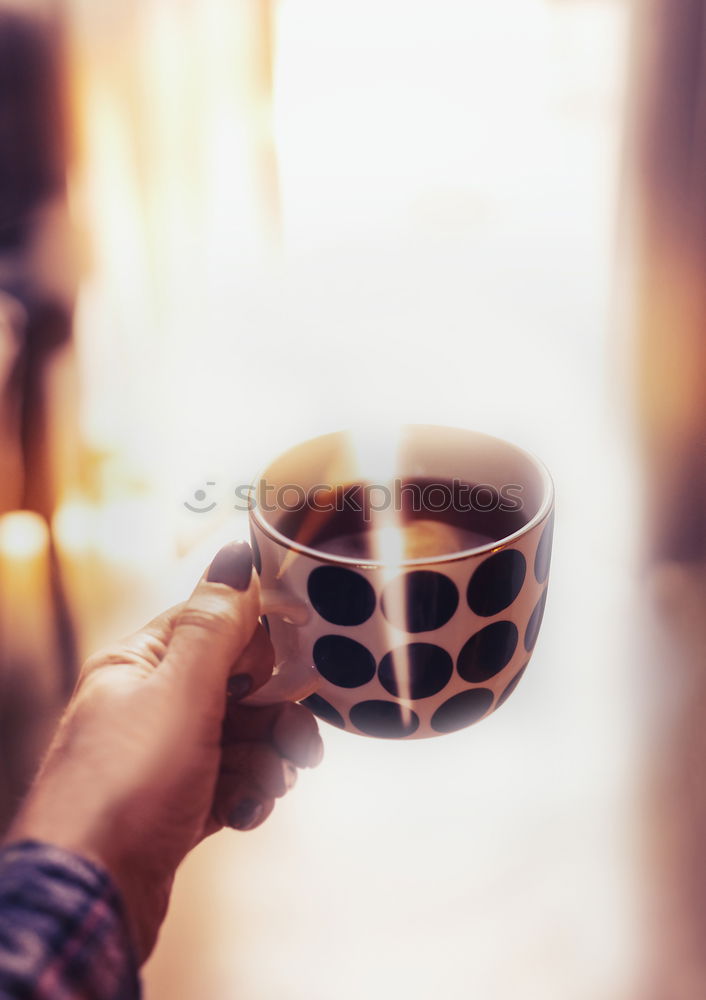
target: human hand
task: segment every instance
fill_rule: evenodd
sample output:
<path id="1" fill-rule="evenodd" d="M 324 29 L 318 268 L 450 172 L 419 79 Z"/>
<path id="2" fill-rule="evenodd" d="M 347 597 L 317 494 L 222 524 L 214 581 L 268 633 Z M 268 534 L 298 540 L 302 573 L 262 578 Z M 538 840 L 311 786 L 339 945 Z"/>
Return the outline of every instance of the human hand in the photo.
<path id="1" fill-rule="evenodd" d="M 259 622 L 259 582 L 252 570 L 252 555 L 246 543 L 233 543 L 221 550 L 187 602 L 164 613 L 129 638 L 88 658 L 41 771 L 9 834 L 9 840 L 34 839 L 53 843 L 94 860 L 109 871 L 122 894 L 138 955 L 143 962 L 153 947 L 166 910 L 176 868 L 189 850 L 210 834 L 227 825 L 245 831 L 260 825 L 296 779 L 297 767 L 317 766 L 324 749 L 313 715 L 293 702 L 258 708 L 238 704 L 238 700 L 264 684 L 273 672 L 273 651 L 264 628 Z"/>

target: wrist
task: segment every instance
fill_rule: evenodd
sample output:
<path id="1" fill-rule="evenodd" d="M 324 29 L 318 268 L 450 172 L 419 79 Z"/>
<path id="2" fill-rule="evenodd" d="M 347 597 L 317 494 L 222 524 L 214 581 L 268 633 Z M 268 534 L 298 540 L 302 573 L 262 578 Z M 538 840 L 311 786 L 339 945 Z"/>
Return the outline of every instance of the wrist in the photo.
<path id="1" fill-rule="evenodd" d="M 114 819 L 110 820 L 99 810 L 92 809 L 86 795 L 71 794 L 71 785 L 58 774 L 45 773 L 31 791 L 5 837 L 2 846 L 11 847 L 27 843 L 35 843 L 59 850 L 84 860 L 108 877 L 121 902 L 120 910 L 131 945 L 142 963 L 154 943 L 141 925 L 140 908 L 136 899 L 140 880 L 130 876 L 130 862 L 123 858 L 123 852 L 115 834 L 122 826 Z"/>
<path id="2" fill-rule="evenodd" d="M 10 828 L 2 846 L 8 850 L 33 845 L 61 852 L 88 864 L 108 880 L 119 903 L 117 909 L 132 950 L 140 966 L 146 960 L 154 946 L 158 928 L 166 913 L 171 887 L 171 879 L 149 879 L 144 873 L 135 871 L 128 861 L 123 861 L 108 847 L 105 839 L 66 821 L 62 812 L 52 815 L 36 810 L 30 805 Z"/>

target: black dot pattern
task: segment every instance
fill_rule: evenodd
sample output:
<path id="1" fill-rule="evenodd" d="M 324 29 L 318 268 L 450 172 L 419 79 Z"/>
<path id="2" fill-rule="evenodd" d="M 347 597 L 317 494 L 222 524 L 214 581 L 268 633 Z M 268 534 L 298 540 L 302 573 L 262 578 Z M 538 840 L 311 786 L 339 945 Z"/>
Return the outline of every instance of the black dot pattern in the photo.
<path id="1" fill-rule="evenodd" d="M 441 573 L 429 571 L 415 571 L 404 574 L 391 582 L 384 588 L 381 604 L 384 615 L 393 625 L 410 633 L 417 633 L 435 630 L 446 624 L 456 611 L 459 601 L 458 591 L 453 581 Z"/>
<path id="2" fill-rule="evenodd" d="M 262 571 L 262 567 L 261 554 L 257 540 L 254 532 L 251 527 L 250 533 L 252 553 L 253 555 L 253 564 L 259 577 Z"/>
<path id="3" fill-rule="evenodd" d="M 367 683 L 374 677 L 376 669 L 375 659 L 366 646 L 350 638 L 339 635 L 325 635 L 316 640 L 313 651 L 314 664 L 324 678 L 334 685 L 345 688 L 355 688 Z"/>
<path id="4" fill-rule="evenodd" d="M 534 573 L 538 582 L 543 583 L 547 578 L 549 571 L 551 559 L 554 519 L 554 514 L 552 513 L 542 533 L 535 557 L 534 566 Z"/>
<path id="5" fill-rule="evenodd" d="M 473 688 L 455 695 L 442 704 L 435 712 L 431 719 L 431 726 L 437 733 L 449 733 L 457 731 L 470 725 L 477 721 L 487 713 L 493 702 L 493 692 L 484 688 Z"/>
<path id="6" fill-rule="evenodd" d="M 459 653 L 457 664 L 458 672 L 463 679 L 471 683 L 483 682 L 497 675 L 511 660 L 518 642 L 518 629 L 511 621 L 499 621 L 486 626 L 469 639 Z"/>
<path id="7" fill-rule="evenodd" d="M 331 704 L 318 694 L 312 694 L 300 702 L 319 718 L 341 729 L 345 728 L 344 719 L 336 709 Z"/>
<path id="8" fill-rule="evenodd" d="M 546 587 L 543 593 L 532 613 L 525 633 L 524 644 L 527 652 L 531 652 L 536 642 L 544 614 L 547 592 Z"/>
<path id="9" fill-rule="evenodd" d="M 378 673 L 379 679 L 384 688 L 393 696 L 414 699 L 422 699 L 440 692 L 449 681 L 453 672 L 453 662 L 451 656 L 441 647 L 428 643 L 411 643 L 387 653 L 381 661 Z"/>
<path id="10" fill-rule="evenodd" d="M 475 614 L 484 617 L 489 617 L 507 608 L 517 597 L 522 587 L 526 573 L 526 562 L 522 553 L 514 549 L 506 549 L 488 558 L 477 568 L 470 581 L 467 592 L 468 605 Z"/>
<path id="11" fill-rule="evenodd" d="M 525 664 L 505 688 L 498 699 L 496 708 L 501 706 L 510 696 L 512 694 L 522 678 L 528 664 Z"/>
<path id="12" fill-rule="evenodd" d="M 376 596 L 373 587 L 362 575 L 352 570 L 333 566 L 319 566 L 311 572 L 308 579 L 308 592 L 312 605 L 319 615 L 327 621 L 337 625 L 350 626 L 362 624 L 371 616 L 376 604 Z"/>
<path id="13" fill-rule="evenodd" d="M 395 702 L 380 700 L 370 700 L 359 703 L 350 709 L 350 720 L 356 728 L 367 735 L 385 738 L 403 738 L 411 735 L 419 728 L 419 718 L 415 712 L 408 708 L 404 709 Z"/>
<path id="14" fill-rule="evenodd" d="M 509 683 L 502 674 L 523 644 L 529 654 L 537 639 L 546 600 L 546 586 L 532 613 L 523 634 L 506 611 L 521 593 L 529 572 L 541 584 L 549 574 L 553 517 L 544 526 L 533 558 L 527 563 L 522 552 L 512 547 L 485 557 L 472 574 L 465 595 L 469 610 L 479 617 L 489 619 L 469 637 L 454 660 L 446 648 L 445 631 L 433 636 L 454 618 L 464 595 L 463 588 L 443 572 L 429 569 L 402 571 L 382 587 L 374 637 L 385 622 L 407 634 L 408 642 L 391 643 L 378 665 L 374 652 L 360 640 L 362 633 L 346 631 L 367 622 L 378 608 L 378 593 L 360 566 L 355 569 L 333 564 L 316 565 L 308 574 L 307 591 L 311 604 L 321 619 L 340 628 L 318 625 L 312 660 L 324 683 L 323 694 L 315 693 L 301 702 L 317 716 L 335 726 L 378 738 L 402 739 L 420 735 L 451 733 L 471 725 L 505 702 L 518 685 L 528 664 L 516 669 Z M 354 690 L 363 688 L 352 707 L 335 689 Z M 253 559 L 260 573 L 260 553 L 253 535 Z M 487 684 L 501 674 L 498 696 Z M 472 687 L 458 691 L 459 679 Z M 425 699 L 433 699 L 424 712 L 422 705 Z M 262 624 L 270 632 L 266 617 Z"/>

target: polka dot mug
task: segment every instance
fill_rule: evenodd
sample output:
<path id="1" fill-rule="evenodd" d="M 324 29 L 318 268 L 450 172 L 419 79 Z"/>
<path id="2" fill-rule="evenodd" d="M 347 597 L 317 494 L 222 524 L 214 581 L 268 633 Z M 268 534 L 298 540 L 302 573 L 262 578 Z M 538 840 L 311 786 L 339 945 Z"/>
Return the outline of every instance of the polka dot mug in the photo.
<path id="1" fill-rule="evenodd" d="M 285 699 L 300 700 L 323 720 L 349 732 L 376 737 L 414 739 L 455 732 L 487 716 L 505 702 L 521 679 L 535 646 L 545 608 L 553 529 L 553 484 L 544 464 L 517 446 L 470 430 L 413 424 L 401 429 L 383 481 L 369 473 L 350 433 L 337 432 L 298 445 L 275 460 L 256 482 L 250 513 L 252 547 L 263 594 L 263 619 L 275 649 L 276 668 L 271 681 L 247 701 L 261 704 Z M 401 548 L 400 536 L 412 526 L 416 547 Z M 346 499 L 355 510 L 355 523 L 365 534 L 351 534 L 351 511 L 342 512 Z M 405 491 L 418 501 L 414 511 L 399 500 Z M 366 541 L 377 537 L 397 544 L 376 547 Z M 338 541 L 326 526 L 346 528 Z"/>

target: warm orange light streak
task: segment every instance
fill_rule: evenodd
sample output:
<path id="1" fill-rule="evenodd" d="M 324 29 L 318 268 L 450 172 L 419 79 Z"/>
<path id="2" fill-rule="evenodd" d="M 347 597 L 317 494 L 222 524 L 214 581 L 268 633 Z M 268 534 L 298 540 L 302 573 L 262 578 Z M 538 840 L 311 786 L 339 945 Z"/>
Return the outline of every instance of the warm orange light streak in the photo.
<path id="1" fill-rule="evenodd" d="M 399 470 L 400 431 L 392 429 L 383 433 L 364 430 L 351 432 L 351 448 L 356 458 L 361 480 L 387 488 L 393 496 L 393 481 Z M 405 529 L 398 511 L 391 505 L 382 509 L 373 510 L 371 505 L 369 529 L 373 558 L 381 564 L 381 577 L 384 582 L 398 574 L 400 564 L 407 558 Z M 399 694 L 403 724 L 407 725 L 411 718 L 411 707 L 404 702 L 410 700 L 411 690 L 409 658 L 407 648 L 392 625 L 387 623 L 388 636 L 387 648 L 395 651 L 393 662 Z M 392 619 L 404 621 L 404 597 L 402 589 L 395 591 L 394 601 L 399 605 L 390 609 Z"/>
<path id="2" fill-rule="evenodd" d="M 0 519 L 0 554 L 1 558 L 21 561 L 34 559 L 46 552 L 48 545 L 48 531 L 46 523 L 39 515 L 28 511 L 17 511 L 3 515 Z"/>
<path id="3" fill-rule="evenodd" d="M 46 522 L 38 514 L 27 511 L 13 511 L 0 516 L 0 657 L 6 669 L 21 671 L 39 699 L 51 695 L 59 683 L 52 669 L 55 662 L 56 639 L 54 611 L 51 590 L 51 573 L 49 555 L 49 532 Z"/>

